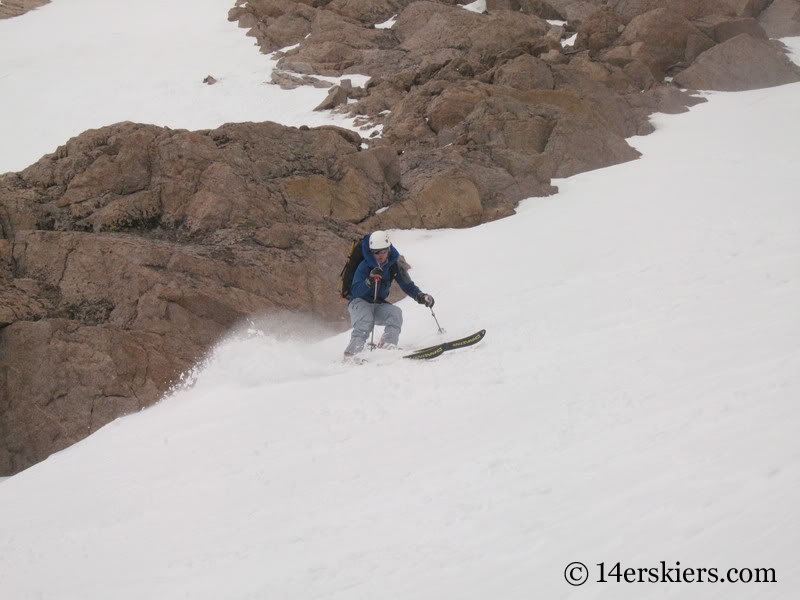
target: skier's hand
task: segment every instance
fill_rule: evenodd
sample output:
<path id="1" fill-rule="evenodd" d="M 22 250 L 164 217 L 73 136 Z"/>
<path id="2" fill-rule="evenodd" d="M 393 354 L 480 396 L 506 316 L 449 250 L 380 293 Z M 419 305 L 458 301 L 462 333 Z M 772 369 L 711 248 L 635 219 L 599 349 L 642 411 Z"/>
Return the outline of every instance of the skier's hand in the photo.
<path id="1" fill-rule="evenodd" d="M 370 271 L 368 279 L 366 281 L 368 287 L 373 287 L 374 284 L 380 282 L 382 278 L 382 272 L 383 272 L 381 267 L 375 267 Z"/>
<path id="2" fill-rule="evenodd" d="M 418 303 L 424 305 L 429 308 L 433 307 L 435 300 L 431 295 L 420 292 L 415 298 Z"/>

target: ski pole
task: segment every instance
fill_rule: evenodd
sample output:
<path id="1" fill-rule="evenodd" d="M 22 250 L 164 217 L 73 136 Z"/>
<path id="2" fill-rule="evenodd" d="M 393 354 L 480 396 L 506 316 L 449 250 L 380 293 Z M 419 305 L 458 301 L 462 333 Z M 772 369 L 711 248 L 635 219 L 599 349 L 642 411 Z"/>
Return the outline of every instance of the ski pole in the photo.
<path id="1" fill-rule="evenodd" d="M 381 277 L 372 277 L 373 285 L 374 289 L 373 300 L 373 322 L 371 334 L 370 347 L 370 351 L 375 350 L 374 337 L 374 311 L 377 304 L 379 283 Z"/>
<path id="2" fill-rule="evenodd" d="M 432 308 L 433 307 L 430 307 L 431 313 L 437 325 L 438 329 L 438 333 L 442 334 L 446 331 L 441 327 L 435 314 Z"/>

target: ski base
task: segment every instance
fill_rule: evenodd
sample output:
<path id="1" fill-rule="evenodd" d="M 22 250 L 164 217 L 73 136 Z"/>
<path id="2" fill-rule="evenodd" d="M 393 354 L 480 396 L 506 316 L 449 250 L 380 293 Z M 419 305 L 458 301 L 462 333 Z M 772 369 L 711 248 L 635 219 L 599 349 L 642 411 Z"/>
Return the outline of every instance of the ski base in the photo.
<path id="1" fill-rule="evenodd" d="M 454 340 L 445 342 L 432 346 L 418 350 L 410 354 L 402 356 L 404 358 L 418 360 L 426 360 L 435 358 L 448 351 L 475 345 L 483 339 L 486 333 L 485 328 L 469 336 Z"/>

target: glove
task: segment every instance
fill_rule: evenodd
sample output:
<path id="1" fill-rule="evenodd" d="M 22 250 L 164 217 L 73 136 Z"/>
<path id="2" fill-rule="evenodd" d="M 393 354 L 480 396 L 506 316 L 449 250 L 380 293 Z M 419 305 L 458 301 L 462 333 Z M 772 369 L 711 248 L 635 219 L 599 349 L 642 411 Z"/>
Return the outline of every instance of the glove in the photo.
<path id="1" fill-rule="evenodd" d="M 375 267 L 369 272 L 369 276 L 366 282 L 368 287 L 372 287 L 375 282 L 379 282 L 382 278 L 382 272 L 383 272 L 381 267 Z"/>
<path id="2" fill-rule="evenodd" d="M 421 292 L 417 294 L 415 299 L 418 303 L 424 305 L 429 308 L 433 307 L 435 300 L 431 295 Z"/>

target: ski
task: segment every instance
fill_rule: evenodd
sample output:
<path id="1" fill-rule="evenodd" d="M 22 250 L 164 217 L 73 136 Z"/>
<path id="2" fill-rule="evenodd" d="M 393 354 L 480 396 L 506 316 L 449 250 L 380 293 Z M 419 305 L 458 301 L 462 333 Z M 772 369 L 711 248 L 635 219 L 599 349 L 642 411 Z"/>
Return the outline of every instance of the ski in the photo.
<path id="1" fill-rule="evenodd" d="M 481 341 L 484 337 L 486 333 L 485 328 L 471 335 L 455 340 L 445 342 L 425 348 L 417 350 L 410 354 L 402 356 L 403 358 L 421 360 L 425 360 L 435 358 L 448 351 L 474 345 Z"/>

